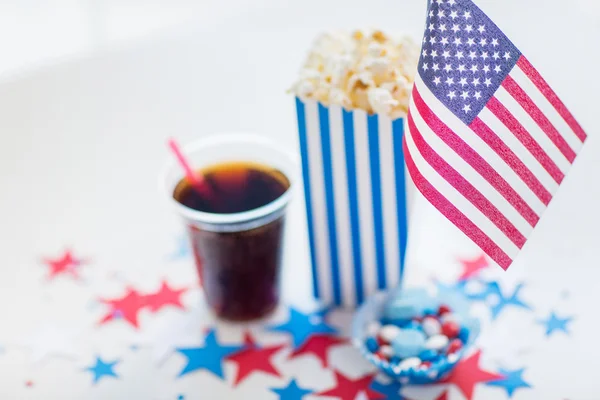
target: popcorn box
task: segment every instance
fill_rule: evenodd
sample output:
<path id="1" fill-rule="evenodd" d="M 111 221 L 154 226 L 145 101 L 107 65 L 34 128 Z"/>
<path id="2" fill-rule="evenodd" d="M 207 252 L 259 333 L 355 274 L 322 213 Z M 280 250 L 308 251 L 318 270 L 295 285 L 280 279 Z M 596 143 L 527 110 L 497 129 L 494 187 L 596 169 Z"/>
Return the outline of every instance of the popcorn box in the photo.
<path id="1" fill-rule="evenodd" d="M 354 307 L 362 303 L 369 295 L 381 290 L 398 286 L 402 280 L 408 232 L 408 216 L 414 189 L 406 174 L 402 146 L 404 118 L 393 120 L 383 115 L 370 115 L 362 110 L 348 110 L 336 105 L 327 106 L 314 100 L 303 100 L 296 96 L 296 103 L 313 278 L 314 296 L 327 304 Z"/>

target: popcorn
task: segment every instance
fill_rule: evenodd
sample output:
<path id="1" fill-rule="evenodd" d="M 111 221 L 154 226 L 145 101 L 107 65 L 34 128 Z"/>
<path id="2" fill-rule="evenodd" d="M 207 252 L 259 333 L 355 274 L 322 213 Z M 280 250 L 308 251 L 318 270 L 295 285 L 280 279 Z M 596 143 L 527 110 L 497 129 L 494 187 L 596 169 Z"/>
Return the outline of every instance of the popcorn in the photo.
<path id="1" fill-rule="evenodd" d="M 302 99 L 313 99 L 328 105 L 337 104 L 349 109 L 362 109 L 370 113 L 384 114 L 394 118 L 406 116 L 408 109 L 408 102 L 414 81 L 419 53 L 416 43 L 409 37 L 405 36 L 394 38 L 378 30 L 370 33 L 357 30 L 353 32 L 329 32 L 321 35 L 315 40 L 297 82 L 290 90 Z"/>

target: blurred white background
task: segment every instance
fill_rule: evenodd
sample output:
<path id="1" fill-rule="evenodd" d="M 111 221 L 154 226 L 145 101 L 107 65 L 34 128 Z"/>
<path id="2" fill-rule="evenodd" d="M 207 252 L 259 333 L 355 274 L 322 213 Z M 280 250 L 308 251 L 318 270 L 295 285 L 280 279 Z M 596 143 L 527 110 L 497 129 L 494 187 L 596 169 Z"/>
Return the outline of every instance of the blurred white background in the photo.
<path id="1" fill-rule="evenodd" d="M 406 31 L 418 39 L 422 32 L 426 0 L 166 0 L 0 0 L 0 269 L 0 345 L 10 349 L 0 357 L 0 399 L 148 399 L 160 392 L 160 399 L 174 399 L 179 391 L 199 394 L 198 388 L 213 381 L 174 381 L 182 360 L 172 359 L 159 371 L 140 355 L 124 360 L 120 373 L 129 378 L 98 386 L 90 393 L 89 377 L 80 371 L 94 351 L 121 357 L 125 331 L 106 330 L 86 335 L 85 360 L 76 365 L 58 362 L 32 371 L 28 353 L 8 346 L 37 327 L 41 318 L 94 323 L 100 316 L 80 307 L 99 296 L 119 295 L 123 285 L 106 285 L 105 272 L 120 271 L 129 282 L 151 286 L 168 273 L 172 282 L 183 284 L 195 278 L 191 264 L 179 269 L 165 267 L 164 256 L 182 228 L 157 194 L 156 176 L 166 157 L 165 138 L 175 134 L 183 143 L 216 131 L 241 129 L 260 132 L 296 150 L 296 125 L 292 98 L 286 93 L 315 35 L 329 28 L 380 27 L 387 31 Z M 530 368 L 528 378 L 537 383 L 535 396 L 516 398 L 598 400 L 600 383 L 593 379 L 600 367 L 600 352 L 597 348 L 598 267 L 600 172 L 598 124 L 600 4 L 597 0 L 481 0 L 477 2 L 499 24 L 558 91 L 591 136 L 569 176 L 506 279 L 515 282 L 525 276 L 532 282 L 530 294 L 541 318 L 554 306 L 557 295 L 567 286 L 572 288 L 567 312 L 577 314 L 576 334 L 527 361 Z M 476 250 L 425 202 L 420 203 L 419 225 L 411 238 L 413 264 L 407 273 L 412 281 L 453 275 L 456 254 L 475 254 Z M 297 200 L 290 219 L 285 286 L 286 299 L 301 304 L 309 291 L 308 258 L 302 204 Z M 95 261 L 88 287 L 79 287 L 69 282 L 47 285 L 40 257 L 57 253 L 66 246 L 74 246 L 78 252 L 93 255 Z M 515 338 L 540 329 L 535 322 L 510 325 Z M 572 368 L 557 367 L 557 360 L 573 365 L 585 359 L 587 376 Z M 22 385 L 27 376 L 37 379 L 39 391 L 31 391 Z M 229 392 L 219 398 L 235 398 Z"/>
<path id="2" fill-rule="evenodd" d="M 146 39 L 163 33 L 188 27 L 209 31 L 229 17 L 263 9 L 267 17 L 274 6 L 281 9 L 285 7 L 311 9 L 311 14 L 317 14 L 325 7 L 317 2 L 304 2 L 293 0 L 196 0 L 1 0 L 0 5 L 0 76 L 54 61 L 62 57 L 88 53 L 104 48 Z M 527 15 L 526 10 L 538 10 L 527 17 L 537 18 L 536 23 L 543 23 L 546 16 L 559 9 L 566 18 L 583 18 L 589 23 L 600 24 L 600 2 L 593 0 L 531 0 L 519 2 L 499 3 L 502 7 L 506 4 L 517 4 L 524 9 L 523 16 Z M 370 7 L 367 1 L 349 1 L 344 3 L 348 9 L 363 8 L 363 19 L 367 22 L 378 22 L 379 4 L 391 11 L 400 10 L 408 5 L 409 9 L 425 7 L 426 0 L 389 0 Z M 333 25 L 348 23 L 345 10 L 340 10 L 340 18 L 334 18 Z M 555 30 L 563 31 L 565 26 L 558 25 Z"/>

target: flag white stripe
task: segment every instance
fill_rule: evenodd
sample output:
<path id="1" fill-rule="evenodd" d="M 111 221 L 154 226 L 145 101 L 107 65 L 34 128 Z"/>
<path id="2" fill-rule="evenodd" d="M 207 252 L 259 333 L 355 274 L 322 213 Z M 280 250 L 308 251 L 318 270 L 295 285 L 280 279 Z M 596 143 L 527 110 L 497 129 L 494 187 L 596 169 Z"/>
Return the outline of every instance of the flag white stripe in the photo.
<path id="1" fill-rule="evenodd" d="M 517 138 L 488 108 L 484 108 L 479 114 L 479 118 L 493 131 L 498 135 L 533 174 L 550 193 L 554 193 L 558 189 L 559 185 L 537 160 Z M 539 215 L 546 207 L 542 202 L 538 200 L 538 205 L 534 207 L 534 203 L 524 197 L 526 200 Z"/>
<path id="2" fill-rule="evenodd" d="M 318 104 L 315 102 L 306 102 L 305 107 L 307 138 L 308 151 L 310 170 L 310 178 L 312 198 L 313 219 L 316 253 L 316 259 L 320 267 L 318 270 L 319 292 L 321 298 L 327 303 L 333 302 L 333 291 L 331 271 L 331 259 L 329 246 L 327 245 L 329 236 L 328 223 L 326 206 L 323 164 L 321 141 L 321 134 L 319 125 Z"/>
<path id="3" fill-rule="evenodd" d="M 448 145 L 435 134 L 427 134 L 429 128 L 418 111 L 415 104 L 411 101 L 410 108 L 410 113 L 414 121 L 417 128 L 432 149 L 439 155 L 486 198 L 525 236 L 529 235 L 533 228 L 513 206 L 483 177 L 469 164 L 459 155 L 452 150 Z"/>
<path id="4" fill-rule="evenodd" d="M 353 114 L 355 137 L 355 155 L 358 195 L 359 214 L 360 222 L 362 264 L 363 268 L 363 281 L 364 293 L 373 293 L 377 288 L 375 246 L 371 176 L 367 120 L 367 113 L 361 110 L 355 110 Z"/>
<path id="5" fill-rule="evenodd" d="M 356 299 L 353 281 L 353 273 L 352 244 L 350 224 L 349 203 L 349 199 L 346 170 L 346 156 L 344 150 L 344 137 L 342 107 L 331 105 L 329 109 L 330 135 L 332 154 L 332 158 L 335 204 L 338 255 L 339 259 L 340 282 L 342 299 L 343 304 L 351 306 L 356 304 Z"/>
<path id="6" fill-rule="evenodd" d="M 435 111 L 436 115 L 451 129 L 467 143 L 491 165 L 524 200 L 539 216 L 546 207 L 544 204 L 527 185 L 499 155 L 492 149 L 475 133 L 442 104 L 422 81 L 419 76 L 415 83 L 425 103 L 427 103 L 430 109 Z M 522 144 L 513 136 L 509 145 L 517 155 L 519 155 L 514 146 L 522 148 L 522 151 L 526 151 Z M 551 182 L 551 188 L 557 187 L 557 185 L 542 167 L 543 173 L 547 175 Z M 507 128 L 499 131 L 491 127 L 500 137 L 503 141 L 505 136 L 500 133 Z M 549 189 L 549 187 L 542 182 L 545 187 Z M 536 171 L 531 171 L 536 175 Z M 510 132 L 507 133 L 512 136 Z"/>
<path id="7" fill-rule="evenodd" d="M 539 144 L 544 151 L 563 173 L 566 173 L 569 169 L 571 165 L 567 158 L 562 154 L 560 150 L 551 140 L 548 136 L 539 126 L 521 105 L 502 87 L 500 87 L 494 96 L 498 99 L 529 133 L 534 140 Z"/>
<path id="8" fill-rule="evenodd" d="M 394 151 L 392 127 L 392 120 L 386 116 L 378 115 L 381 182 L 385 244 L 386 272 L 386 283 L 388 287 L 396 287 L 400 279 L 400 249 L 398 233 L 398 223 L 396 201 Z M 403 187 L 399 190 L 405 190 Z"/>
<path id="9" fill-rule="evenodd" d="M 461 212 L 468 218 L 500 248 L 512 259 L 518 254 L 519 248 L 497 227 L 481 212 L 430 166 L 419 151 L 414 143 L 409 127 L 406 136 L 406 142 L 408 150 L 414 162 L 416 167 L 426 180 Z"/>
<path id="10" fill-rule="evenodd" d="M 509 74 L 530 97 L 533 101 L 549 120 L 573 150 L 577 154 L 583 145 L 583 144 L 579 138 L 562 117 L 556 110 L 543 94 L 527 76 L 518 65 Z"/>

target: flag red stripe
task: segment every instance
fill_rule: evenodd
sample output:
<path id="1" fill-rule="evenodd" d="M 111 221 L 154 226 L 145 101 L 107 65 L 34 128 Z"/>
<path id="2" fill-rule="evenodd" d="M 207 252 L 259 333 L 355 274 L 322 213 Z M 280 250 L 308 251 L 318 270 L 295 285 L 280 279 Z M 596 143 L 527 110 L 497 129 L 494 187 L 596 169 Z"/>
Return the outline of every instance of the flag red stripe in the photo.
<path id="1" fill-rule="evenodd" d="M 506 126 L 540 163 L 556 182 L 560 184 L 564 178 L 564 174 L 546 153 L 537 142 L 533 139 L 529 133 L 517 120 L 501 102 L 494 97 L 492 97 L 487 105 L 488 109 Z"/>
<path id="2" fill-rule="evenodd" d="M 509 74 L 503 82 L 502 85 L 515 100 L 519 103 L 538 125 L 567 159 L 571 164 L 575 160 L 576 154 L 566 141 L 544 114 L 537 106 L 529 96 Z"/>
<path id="3" fill-rule="evenodd" d="M 490 128 L 477 116 L 469 126 L 491 149 L 501 157 L 525 183 L 540 200 L 547 206 L 552 198 L 551 194 L 541 183 L 531 171 L 516 155 L 508 145 L 500 139 L 496 133 Z"/>
<path id="4" fill-rule="evenodd" d="M 454 132 L 441 121 L 431 110 L 423 100 L 420 95 L 416 85 L 413 90 L 413 99 L 418 111 L 424 120 L 435 134 L 439 137 L 497 190 L 528 222 L 531 226 L 535 226 L 539 220 L 539 216 L 535 212 L 511 186 L 486 161 Z"/>
<path id="5" fill-rule="evenodd" d="M 423 138 L 415 124 L 412 115 L 408 114 L 408 120 L 409 128 L 414 142 L 417 148 L 423 157 L 436 171 L 441 176 L 479 210 L 511 240 L 520 250 L 527 240 L 520 231 L 507 219 L 503 213 L 466 179 L 441 157 Z"/>
<path id="6" fill-rule="evenodd" d="M 407 148 L 406 137 L 403 140 L 403 147 L 406 164 L 409 172 L 416 186 L 426 199 L 459 229 L 481 248 L 484 252 L 504 269 L 508 269 L 512 261 L 510 257 L 479 228 L 468 218 L 430 184 L 420 173 L 415 164 Z"/>
<path id="7" fill-rule="evenodd" d="M 525 57 L 521 56 L 517 63 L 517 64 L 552 105 L 582 142 L 585 142 L 587 136 L 585 132 L 565 105 L 551 88 L 545 80 Z"/>

